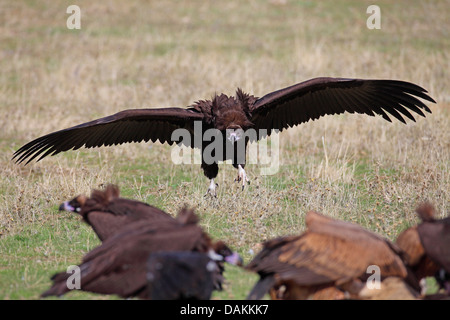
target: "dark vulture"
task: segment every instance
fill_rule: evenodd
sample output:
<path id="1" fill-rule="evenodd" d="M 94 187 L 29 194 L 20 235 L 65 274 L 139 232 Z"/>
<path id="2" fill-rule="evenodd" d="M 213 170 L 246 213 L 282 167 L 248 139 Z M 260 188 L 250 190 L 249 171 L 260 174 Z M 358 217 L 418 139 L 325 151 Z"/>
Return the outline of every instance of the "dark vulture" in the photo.
<path id="1" fill-rule="evenodd" d="M 386 121 L 391 121 L 389 114 L 405 124 L 404 116 L 415 122 L 412 112 L 424 117 L 424 112 L 432 112 L 419 98 L 435 103 L 426 90 L 412 83 L 395 80 L 370 80 L 322 77 L 313 79 L 266 94 L 260 98 L 247 94 L 238 88 L 235 97 L 217 93 L 211 100 L 201 100 L 186 108 L 161 108 L 125 110 L 112 115 L 48 134 L 38 138 L 24 145 L 14 153 L 13 158 L 19 163 L 24 162 L 28 163 L 35 158 L 39 159 L 73 149 L 109 146 L 125 143 L 148 141 L 184 145 L 191 147 L 201 148 L 202 160 L 202 168 L 206 177 L 210 179 L 210 186 L 206 192 L 216 196 L 216 186 L 214 179 L 218 173 L 218 161 L 231 160 L 234 167 L 238 169 L 237 181 L 242 181 L 242 189 L 249 180 L 244 169 L 246 160 L 246 147 L 248 142 L 256 141 L 271 134 L 272 130 L 283 130 L 326 115 L 340 114 L 345 112 L 365 114 L 370 116 L 381 115 Z M 186 129 L 181 132 L 175 129 Z"/>
<path id="2" fill-rule="evenodd" d="M 422 222 L 416 226 L 411 227 L 400 233 L 396 241 L 397 245 L 405 252 L 407 263 L 413 271 L 419 280 L 428 277 L 435 277 L 440 288 L 444 289 L 446 295 L 450 295 L 450 217 L 442 219 L 436 219 L 434 206 L 429 203 L 422 203 L 416 210 L 416 211 Z"/>
<path id="3" fill-rule="evenodd" d="M 199 252 L 182 251 L 180 252 L 156 252 L 149 255 L 147 275 L 148 283 L 147 289 L 148 293 L 148 298 L 152 300 L 209 300 L 211 296 L 216 283 L 222 282 L 221 275 L 217 265 L 207 254 Z"/>
<path id="4" fill-rule="evenodd" d="M 177 223 L 162 220 L 156 223 L 143 220 L 128 224 L 117 234 L 105 240 L 102 244 L 86 254 L 79 266 L 80 290 L 102 294 L 114 294 L 124 298 L 133 297 L 144 299 L 149 299 L 154 295 L 149 288 L 149 274 L 148 261 L 153 253 L 164 252 L 198 252 L 205 255 L 216 264 L 212 277 L 214 291 L 222 289 L 224 262 L 241 265 L 243 261 L 238 254 L 232 250 L 221 241 L 213 242 L 198 224 L 198 218 L 192 210 L 182 209 L 177 216 Z M 71 280 L 72 273 L 61 272 L 52 277 L 53 284 L 50 289 L 43 293 L 41 297 L 54 296 L 60 296 L 70 291 L 66 282 Z M 154 282 L 150 281 L 151 285 L 155 286 Z"/>
<path id="5" fill-rule="evenodd" d="M 136 200 L 121 198 L 119 188 L 111 184 L 106 186 L 105 190 L 93 190 L 89 199 L 84 195 L 79 195 L 71 200 L 64 202 L 60 205 L 59 210 L 63 210 L 79 214 L 86 223 L 90 225 L 101 241 L 103 241 L 116 233 L 126 225 L 135 221 L 145 219 L 149 221 L 177 221 L 167 213 L 157 208 Z"/>
<path id="6" fill-rule="evenodd" d="M 311 211 L 306 214 L 306 231 L 300 235 L 280 237 L 265 242 L 263 248 L 245 268 L 250 271 L 258 273 L 260 278 L 247 297 L 252 300 L 260 299 L 268 292 L 272 299 L 327 299 L 362 298 L 358 295 L 365 289 L 366 282 L 375 270 L 369 269 L 369 266 L 378 266 L 381 284 L 388 278 L 398 278 L 408 283 L 412 294 L 419 288 L 417 281 L 411 276 L 402 259 L 400 250 L 390 241 L 355 224 L 329 218 L 318 213 Z"/>

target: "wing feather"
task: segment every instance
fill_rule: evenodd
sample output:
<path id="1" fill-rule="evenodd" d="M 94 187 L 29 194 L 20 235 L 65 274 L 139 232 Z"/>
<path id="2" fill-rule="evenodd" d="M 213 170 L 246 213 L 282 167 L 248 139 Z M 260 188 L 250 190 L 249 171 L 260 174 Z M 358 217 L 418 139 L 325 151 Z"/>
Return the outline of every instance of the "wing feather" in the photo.
<path id="1" fill-rule="evenodd" d="M 112 115 L 48 134 L 38 138 L 24 145 L 14 153 L 13 158 L 19 163 L 27 160 L 26 164 L 39 156 L 38 161 L 49 155 L 55 155 L 61 152 L 71 150 L 76 150 L 82 147 L 91 148 L 105 146 L 109 146 L 126 143 L 148 141 L 173 144 L 170 138 L 174 130 L 180 128 L 186 129 L 190 132 L 192 140 L 194 121 L 203 121 L 203 113 L 191 109 L 175 108 L 161 108 L 159 109 L 135 109 L 125 110 Z"/>
<path id="2" fill-rule="evenodd" d="M 431 113 L 430 108 L 417 98 L 436 103 L 427 93 L 427 91 L 421 87 L 412 83 L 396 80 L 372 80 L 337 78 L 315 78 L 268 94 L 256 100 L 250 111 L 252 115 L 251 120 L 255 125 L 255 130 L 266 129 L 269 135 L 272 128 L 280 130 L 328 115 L 340 114 L 346 112 L 364 114 L 371 116 L 375 113 L 380 115 L 386 120 L 392 122 L 387 113 L 406 124 L 402 114 L 414 122 L 416 120 L 410 111 L 425 117 L 424 111 Z"/>
<path id="3" fill-rule="evenodd" d="M 407 276 L 407 271 L 399 254 L 399 249 L 387 240 L 357 225 L 332 219 L 314 212 L 309 212 L 306 217 L 307 231 L 298 236 L 276 238 L 265 243 L 263 250 L 245 267 L 262 275 L 275 274 L 280 281 L 293 281 L 300 286 L 313 286 L 325 284 L 340 284 L 352 279 L 366 276 L 366 270 L 369 265 L 376 265 L 380 267 L 381 277 L 396 276 L 404 278 Z"/>

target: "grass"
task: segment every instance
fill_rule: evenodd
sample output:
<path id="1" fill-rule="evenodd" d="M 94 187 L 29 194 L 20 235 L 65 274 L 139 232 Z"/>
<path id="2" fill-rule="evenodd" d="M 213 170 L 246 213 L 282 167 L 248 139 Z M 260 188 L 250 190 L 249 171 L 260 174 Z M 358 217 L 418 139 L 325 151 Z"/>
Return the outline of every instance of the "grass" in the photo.
<path id="1" fill-rule="evenodd" d="M 381 30 L 366 29 L 367 9 L 371 1 L 280 1 L 260 0 L 244 3 L 236 1 L 220 2 L 191 1 L 172 3 L 137 1 L 121 2 L 113 0 L 107 3 L 81 4 L 82 17 L 81 30 L 65 29 L 67 1 L 17 1 L 0 3 L 0 99 L 1 103 L 0 132 L 0 299 L 35 299 L 50 286 L 50 275 L 79 262 L 84 254 L 99 243 L 92 231 L 76 217 L 56 211 L 59 203 L 108 183 L 119 184 L 123 196 L 151 203 L 174 215 L 185 204 L 196 208 L 204 228 L 216 239 L 222 239 L 238 250 L 247 263 L 261 247 L 261 241 L 281 235 L 296 234 L 304 230 L 304 214 L 311 209 L 336 218 L 358 223 L 393 240 L 405 228 L 418 222 L 413 209 L 425 199 L 433 202 L 441 216 L 448 215 L 450 204 L 449 160 L 450 156 L 449 76 L 448 2 L 396 1 L 378 1 L 382 16 Z M 380 118 L 346 114 L 307 123 L 280 133 L 280 167 L 277 174 L 265 177 L 259 174 L 262 164 L 249 164 L 246 168 L 252 182 L 243 193 L 233 181 L 237 171 L 230 165 L 220 165 L 218 199 L 203 198 L 208 184 L 198 165 L 175 165 L 170 161 L 171 147 L 159 144 L 136 144 L 68 152 L 25 166 L 10 161 L 13 152 L 30 140 L 47 133 L 130 108 L 186 106 L 199 99 L 208 99 L 216 92 L 233 94 L 237 86 L 257 96 L 317 76 L 400 79 L 416 83 L 426 88 L 438 103 L 430 106 L 433 113 L 406 125 L 397 122 L 389 123 Z M 214 299 L 244 299 L 257 277 L 238 268 L 227 267 L 225 291 L 214 294 Z M 72 292 L 63 299 L 109 299 L 114 297 Z"/>

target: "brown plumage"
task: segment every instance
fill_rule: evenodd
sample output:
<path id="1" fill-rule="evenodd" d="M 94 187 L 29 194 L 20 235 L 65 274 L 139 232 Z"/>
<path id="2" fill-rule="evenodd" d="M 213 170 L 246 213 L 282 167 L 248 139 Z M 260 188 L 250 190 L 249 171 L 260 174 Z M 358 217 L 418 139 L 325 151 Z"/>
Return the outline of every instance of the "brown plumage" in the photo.
<path id="1" fill-rule="evenodd" d="M 145 219 L 151 222 L 160 221 L 177 221 L 165 212 L 157 208 L 136 200 L 121 198 L 119 188 L 114 185 L 109 185 L 103 190 L 93 190 L 90 198 L 80 195 L 72 199 L 61 204 L 58 210 L 64 210 L 77 213 L 82 217 L 84 221 L 90 225 L 101 241 L 106 239 L 115 234 L 125 226 L 136 221 Z"/>
<path id="2" fill-rule="evenodd" d="M 400 250 L 389 241 L 355 224 L 332 219 L 312 211 L 307 213 L 306 218 L 307 230 L 300 235 L 282 237 L 267 241 L 259 254 L 245 268 L 260 275 L 260 279 L 249 294 L 248 299 L 260 299 L 266 293 L 270 291 L 271 299 L 304 299 L 308 298 L 319 299 L 341 299 L 349 295 L 354 298 L 358 296 L 359 291 L 364 288 L 365 282 L 372 273 L 367 270 L 370 265 L 377 265 L 380 269 L 381 280 L 388 277 L 396 277 L 410 281 L 408 271 L 402 259 Z M 411 278 L 411 285 L 416 289 L 419 285 Z"/>
<path id="3" fill-rule="evenodd" d="M 216 95 L 212 100 L 201 100 L 186 108 L 132 109 L 119 112 L 115 114 L 42 136 L 24 145 L 14 153 L 13 158 L 20 163 L 26 160 L 26 164 L 35 158 L 39 159 L 73 149 L 109 146 L 125 143 L 147 141 L 166 143 L 171 145 L 175 142 L 202 149 L 202 169 L 211 182 L 208 193 L 216 195 L 214 179 L 218 173 L 218 162 L 229 158 L 238 170 L 238 181 L 242 181 L 242 189 L 249 180 L 245 172 L 245 148 L 248 142 L 260 139 L 271 134 L 272 130 L 283 130 L 326 115 L 340 114 L 345 112 L 365 114 L 370 116 L 381 115 L 386 121 L 391 121 L 389 114 L 405 124 L 404 116 L 415 122 L 412 112 L 425 117 L 424 112 L 432 112 L 419 98 L 432 102 L 436 102 L 426 94 L 426 90 L 412 83 L 394 80 L 375 80 L 332 78 L 323 77 L 313 79 L 267 94 L 260 98 L 245 93 L 239 88 L 234 98 L 223 94 Z M 222 140 L 223 152 L 216 152 L 211 159 L 206 158 L 204 150 L 213 143 L 203 136 L 208 129 L 216 129 Z M 179 128 L 187 130 L 190 140 L 172 138 L 172 133 Z M 199 131 L 194 131 L 196 123 L 202 126 Z M 227 152 L 227 146 L 232 148 L 233 152 Z M 243 150 L 238 143 L 239 139 L 243 145 Z"/>
<path id="4" fill-rule="evenodd" d="M 232 251 L 221 241 L 213 242 L 198 224 L 198 218 L 192 210 L 183 209 L 178 214 L 176 224 L 172 221 L 161 220 L 155 223 L 145 220 L 141 220 L 128 224 L 117 234 L 105 240 L 102 244 L 85 255 L 80 266 L 81 290 L 103 294 L 115 294 L 122 297 L 138 297 L 144 299 L 152 298 L 148 288 L 148 281 L 147 277 L 148 271 L 147 261 L 152 253 L 173 251 L 196 252 L 204 253 L 217 263 L 217 272 L 214 276 L 214 289 L 221 290 L 223 262 L 241 264 L 240 257 Z M 52 287 L 41 295 L 44 297 L 54 295 L 59 296 L 68 292 L 67 281 L 72 274 L 62 272 L 52 277 L 53 283 Z"/>
<path id="5" fill-rule="evenodd" d="M 405 252 L 405 256 L 407 263 L 413 271 L 419 280 L 427 277 L 434 276 L 441 287 L 450 295 L 450 217 L 442 219 L 435 219 L 435 210 L 433 205 L 429 203 L 422 203 L 416 210 L 417 213 L 421 220 L 421 224 L 409 228 L 400 233 L 396 241 L 397 245 Z"/>
<path id="6" fill-rule="evenodd" d="M 365 287 L 358 293 L 358 297 L 362 299 L 369 300 L 417 300 L 422 298 L 419 294 L 417 290 L 411 287 L 404 279 L 397 277 L 388 277 L 382 281 L 379 289 L 370 289 Z"/>

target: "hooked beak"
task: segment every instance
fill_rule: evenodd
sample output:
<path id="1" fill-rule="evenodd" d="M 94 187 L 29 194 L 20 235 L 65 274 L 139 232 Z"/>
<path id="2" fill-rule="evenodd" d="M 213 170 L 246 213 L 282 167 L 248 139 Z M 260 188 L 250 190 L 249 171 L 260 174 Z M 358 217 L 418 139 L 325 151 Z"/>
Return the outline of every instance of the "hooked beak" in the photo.
<path id="1" fill-rule="evenodd" d="M 62 203 L 59 208 L 59 211 L 67 211 L 74 212 L 75 210 L 75 208 L 73 206 L 69 205 L 69 201 L 66 201 Z"/>
<path id="2" fill-rule="evenodd" d="M 226 257 L 225 256 L 225 261 L 233 265 L 242 266 L 243 264 L 243 260 L 237 252 L 233 252 L 232 254 Z"/>

